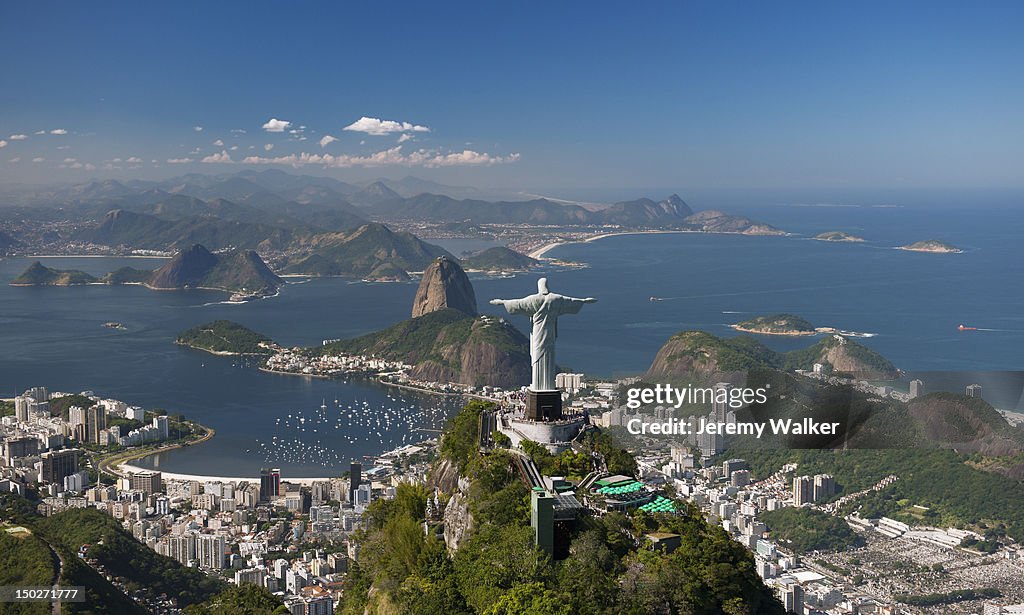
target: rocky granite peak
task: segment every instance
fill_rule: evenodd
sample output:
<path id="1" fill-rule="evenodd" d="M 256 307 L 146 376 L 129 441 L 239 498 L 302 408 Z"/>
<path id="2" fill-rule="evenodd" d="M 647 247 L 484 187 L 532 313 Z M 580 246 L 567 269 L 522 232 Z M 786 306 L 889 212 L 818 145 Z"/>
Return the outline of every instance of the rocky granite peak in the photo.
<path id="1" fill-rule="evenodd" d="M 413 318 L 448 308 L 454 309 L 472 316 L 477 315 L 477 304 L 475 293 L 467 275 L 455 260 L 443 256 L 434 260 L 425 270 L 413 302 L 412 313 Z"/>
<path id="2" fill-rule="evenodd" d="M 251 250 L 232 250 L 214 254 L 198 243 L 179 252 L 169 261 L 152 275 L 147 284 L 152 289 L 202 288 L 215 289 L 259 295 L 272 295 L 285 282 L 270 270 L 257 253 Z"/>

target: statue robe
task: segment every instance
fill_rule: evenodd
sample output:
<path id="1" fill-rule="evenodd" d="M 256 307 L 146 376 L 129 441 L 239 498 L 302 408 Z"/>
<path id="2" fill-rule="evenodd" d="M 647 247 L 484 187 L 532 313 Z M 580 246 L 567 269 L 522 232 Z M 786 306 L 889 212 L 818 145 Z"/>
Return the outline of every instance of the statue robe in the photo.
<path id="1" fill-rule="evenodd" d="M 555 391 L 555 377 L 557 370 L 555 362 L 555 341 L 557 337 L 557 320 L 560 315 L 578 313 L 585 303 L 583 299 L 568 297 L 550 292 L 545 294 L 538 293 L 519 299 L 506 300 L 502 302 L 509 314 L 521 314 L 530 316 L 532 323 L 531 344 L 532 378 L 531 389 L 535 391 Z"/>

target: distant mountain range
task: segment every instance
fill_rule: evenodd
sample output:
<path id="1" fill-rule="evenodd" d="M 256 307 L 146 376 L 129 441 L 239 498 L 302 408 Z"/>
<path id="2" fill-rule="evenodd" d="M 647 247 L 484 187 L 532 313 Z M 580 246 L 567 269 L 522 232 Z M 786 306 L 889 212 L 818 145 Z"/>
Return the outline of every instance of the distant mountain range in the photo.
<path id="1" fill-rule="evenodd" d="M 110 210 L 120 209 L 167 219 L 184 220 L 196 217 L 215 217 L 225 220 L 290 228 L 307 226 L 314 230 L 341 231 L 354 228 L 371 219 L 381 222 L 398 221 L 421 221 L 433 223 L 576 225 L 611 225 L 648 228 L 671 227 L 746 233 L 748 227 L 756 226 L 755 232 L 773 232 L 772 227 L 719 212 L 700 212 L 695 219 L 693 210 L 675 193 L 658 202 L 648 198 L 618 202 L 603 208 L 544 198 L 525 200 L 485 200 L 482 191 L 471 188 L 448 186 L 410 176 L 400 180 L 379 179 L 359 186 L 331 178 L 291 174 L 273 169 L 222 175 L 189 174 L 163 181 L 96 181 L 64 188 L 39 190 L 18 195 L 23 204 L 62 206 L 68 211 L 99 220 Z"/>
<path id="2" fill-rule="evenodd" d="M 405 271 L 423 271 L 434 258 L 444 256 L 456 260 L 453 256 L 442 248 L 422 241 L 410 233 L 393 231 L 383 224 L 370 223 L 348 232 L 323 233 L 298 241 L 293 247 L 301 256 L 290 259 L 283 268 L 284 273 L 324 276 L 337 275 L 348 275 L 378 279 L 384 275 L 392 275 L 395 267 Z"/>
<path id="3" fill-rule="evenodd" d="M 436 223 L 470 221 L 476 224 L 523 224 L 572 226 L 577 225 L 673 226 L 682 224 L 693 212 L 677 194 L 658 202 L 646 198 L 617 203 L 599 211 L 593 211 L 574 204 L 567 204 L 544 199 L 511 202 L 505 201 L 459 200 L 444 195 L 424 193 L 413 197 L 384 199 L 369 208 L 370 215 L 378 219 L 427 221 Z"/>
<path id="4" fill-rule="evenodd" d="M 396 181 L 383 179 L 357 185 L 330 178 L 291 174 L 274 169 L 221 175 L 189 174 L 163 181 L 101 181 L 19 194 L 21 205 L 0 209 L 0 218 L 17 218 L 30 235 L 28 220 L 77 223 L 74 231 L 49 231 L 30 245 L 59 245 L 108 246 L 121 251 L 134 250 L 175 251 L 199 244 L 212 251 L 235 249 L 259 251 L 275 269 L 291 274 L 347 275 L 386 280 L 407 280 L 409 271 L 422 271 L 431 260 L 448 252 L 385 225 L 393 223 L 411 227 L 426 223 L 450 235 L 497 232 L 490 225 L 640 229 L 668 229 L 755 234 L 781 234 L 775 227 L 716 211 L 695 212 L 675 193 L 659 201 L 643 198 L 599 207 L 541 198 L 524 201 L 492 201 L 479 198 L 455 198 L 479 191 L 442 185 L 410 176 Z M 507 249 L 473 256 L 465 266 L 483 270 L 523 270 L 536 263 Z M 0 254 L 17 246 L 13 237 L 0 236 Z"/>
<path id="5" fill-rule="evenodd" d="M 410 197 L 423 193 L 437 193 L 459 198 L 514 198 L 516 194 L 505 191 L 485 191 L 472 187 L 447 185 L 411 176 L 396 180 L 384 178 L 358 183 L 350 183 L 329 177 L 287 173 L 279 169 L 249 170 L 234 173 L 210 175 L 191 173 L 164 180 L 97 180 L 69 186 L 41 187 L 24 187 L 4 192 L 9 205 L 68 205 L 129 196 L 151 190 L 157 190 L 201 198 L 249 199 L 258 200 L 261 194 L 270 194 L 276 198 L 300 203 L 327 202 L 343 197 L 353 196 L 353 202 L 359 201 L 361 191 L 371 195 L 382 187 L 400 197 Z"/>
<path id="6" fill-rule="evenodd" d="M 74 236 L 75 240 L 109 246 L 156 250 L 173 250 L 199 243 L 216 250 L 232 247 L 249 249 L 276 250 L 284 249 L 299 238 L 311 236 L 317 232 L 302 226 L 280 226 L 209 216 L 194 216 L 172 219 L 120 209 L 116 209 L 107 213 L 99 226 L 79 232 Z"/>

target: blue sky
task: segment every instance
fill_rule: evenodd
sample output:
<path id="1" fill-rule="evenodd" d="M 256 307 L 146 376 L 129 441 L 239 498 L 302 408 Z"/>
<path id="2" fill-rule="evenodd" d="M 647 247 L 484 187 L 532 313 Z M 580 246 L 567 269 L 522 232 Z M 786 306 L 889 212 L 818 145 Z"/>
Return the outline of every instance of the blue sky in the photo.
<path id="1" fill-rule="evenodd" d="M 652 3 L 642 8 L 618 3 L 240 3 L 24 3 L 0 5 L 2 70 L 0 77 L 0 181 L 76 181 L 96 177 L 153 177 L 273 166 L 352 179 L 410 174 L 451 182 L 531 190 L 652 186 L 760 188 L 1024 187 L 1024 4 L 1017 2 L 974 3 Z M 281 133 L 264 130 L 271 118 L 291 123 Z"/>

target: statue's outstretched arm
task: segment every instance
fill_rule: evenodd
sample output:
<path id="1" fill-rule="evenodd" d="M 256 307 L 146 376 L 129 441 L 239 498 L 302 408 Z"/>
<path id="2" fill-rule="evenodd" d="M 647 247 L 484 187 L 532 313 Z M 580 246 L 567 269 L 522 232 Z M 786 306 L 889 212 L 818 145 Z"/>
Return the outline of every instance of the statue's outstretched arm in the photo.
<path id="1" fill-rule="evenodd" d="M 532 314 L 537 308 L 536 303 L 529 298 L 519 299 L 492 299 L 489 303 L 493 305 L 503 305 L 509 314 Z"/>
<path id="2" fill-rule="evenodd" d="M 595 298 L 577 298 L 564 296 L 560 296 L 557 301 L 556 305 L 557 313 L 564 314 L 575 314 L 580 311 L 584 304 L 597 302 Z"/>

